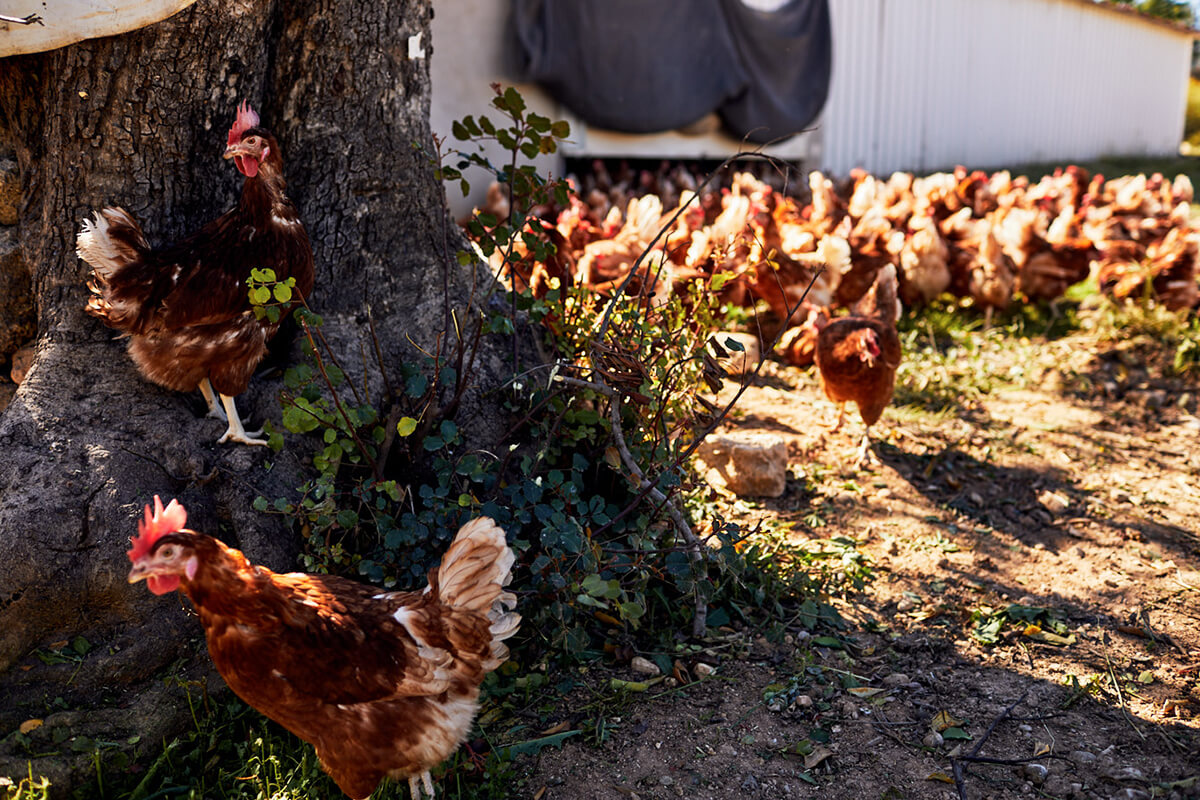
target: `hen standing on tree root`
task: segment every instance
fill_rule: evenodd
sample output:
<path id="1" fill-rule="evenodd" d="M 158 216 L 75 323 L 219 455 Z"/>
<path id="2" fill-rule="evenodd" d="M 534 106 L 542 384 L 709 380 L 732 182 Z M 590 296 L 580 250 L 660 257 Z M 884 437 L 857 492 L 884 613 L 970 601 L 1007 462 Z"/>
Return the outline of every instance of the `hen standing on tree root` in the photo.
<path id="1" fill-rule="evenodd" d="M 512 611 L 516 597 L 505 590 L 515 558 L 502 530 L 489 518 L 476 518 L 461 528 L 423 592 L 387 592 L 337 576 L 275 573 L 250 563 L 243 554 L 206 535 L 185 530 L 186 511 L 174 500 L 165 508 L 156 496 L 154 514 L 148 506 L 132 542 L 130 584 L 144 579 L 155 595 L 182 589 L 197 609 L 213 662 L 231 689 L 244 701 L 314 746 L 322 765 L 346 795 L 357 800 L 367 799 L 384 777 L 407 779 L 414 800 L 419 800 L 421 785 L 433 797 L 430 770 L 453 753 L 466 738 L 477 711 L 480 682 L 509 657 L 504 641 L 516 632 L 521 617 Z"/>
<path id="2" fill-rule="evenodd" d="M 130 337 L 129 352 L 143 377 L 176 392 L 200 389 L 209 407 L 209 416 L 228 420 L 228 430 L 217 442 L 235 441 L 250 445 L 266 445 L 266 441 L 246 432 L 235 408 L 234 396 L 244 392 L 283 316 L 257 318 L 249 301 L 247 283 L 253 269 L 271 269 L 280 283 L 295 278 L 291 302 L 278 295 L 286 312 L 290 304 L 308 298 L 313 284 L 313 258 L 308 236 L 287 194 L 279 146 L 272 134 L 259 126 L 259 116 L 244 102 L 229 133 L 224 158 L 232 158 L 245 179 L 239 205 L 180 242 L 161 248 L 151 248 L 136 221 L 123 209 L 109 207 L 84 222 L 77 238 L 77 254 L 92 267 L 91 298 L 85 310 Z M 214 388 L 224 408 L 217 405 Z"/>
<path id="3" fill-rule="evenodd" d="M 870 460 L 870 427 L 877 421 L 892 398 L 896 372 L 901 360 L 901 348 L 896 326 L 900 311 L 895 267 L 889 264 L 880 269 L 872 287 L 853 308 L 851 315 L 831 321 L 818 335 L 815 357 L 824 390 L 828 398 L 839 406 L 838 416 L 833 430 L 839 429 L 845 418 L 845 403 L 854 401 L 867 428 L 855 457 L 860 465 Z"/>

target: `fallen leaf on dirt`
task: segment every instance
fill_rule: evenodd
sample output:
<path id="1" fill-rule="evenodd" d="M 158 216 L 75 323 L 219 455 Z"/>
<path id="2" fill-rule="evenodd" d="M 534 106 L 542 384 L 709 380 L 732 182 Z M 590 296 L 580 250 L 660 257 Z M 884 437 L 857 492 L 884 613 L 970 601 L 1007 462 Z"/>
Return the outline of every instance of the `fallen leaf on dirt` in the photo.
<path id="1" fill-rule="evenodd" d="M 804 758 L 804 766 L 807 771 L 818 765 L 826 759 L 833 755 L 832 751 L 822 746 L 816 746 L 809 755 Z"/>
<path id="2" fill-rule="evenodd" d="M 43 725 L 43 720 L 39 719 L 30 719 L 21 723 L 19 727 L 19 732 L 23 734 L 27 734 Z"/>
<path id="3" fill-rule="evenodd" d="M 869 687 L 855 687 L 847 689 L 847 692 L 859 698 L 869 698 L 887 691 L 886 689 Z"/>
<path id="4" fill-rule="evenodd" d="M 954 782 L 952 778 L 941 772 L 935 772 L 927 776 L 926 780 L 944 782 L 942 783 L 953 784 Z"/>
<path id="5" fill-rule="evenodd" d="M 942 731 L 942 735 L 944 739 L 953 740 L 968 740 L 972 738 L 971 735 L 959 727 L 949 727 Z"/>
<path id="6" fill-rule="evenodd" d="M 642 692 L 646 691 L 652 686 L 664 680 L 664 676 L 660 676 L 646 681 L 630 681 L 614 678 L 610 679 L 610 688 L 617 690 L 623 690 L 635 692 Z"/>
<path id="7" fill-rule="evenodd" d="M 533 800 L 541 800 L 547 792 L 547 786 L 544 785 L 538 789 L 533 796 Z"/>
<path id="8" fill-rule="evenodd" d="M 1048 754 L 1052 752 L 1052 747 L 1050 744 L 1042 742 L 1035 742 L 1034 752 L 1033 754 L 1035 758 Z"/>
<path id="9" fill-rule="evenodd" d="M 564 720 L 559 723 L 548 728 L 542 731 L 541 735 L 545 736 L 559 733 L 568 729 L 569 725 L 567 721 Z"/>
<path id="10" fill-rule="evenodd" d="M 48 647 L 52 649 L 61 649 L 65 648 L 69 645 L 69 641 L 65 640 L 54 642 L 49 644 Z"/>
<path id="11" fill-rule="evenodd" d="M 942 732 L 949 728 L 962 725 L 964 721 L 955 717 L 947 711 L 943 710 L 936 713 L 930 722 L 930 728 L 938 732 Z"/>
<path id="12" fill-rule="evenodd" d="M 1151 684 L 1155 681 L 1154 675 L 1152 670 L 1144 670 L 1139 674 L 1137 679 L 1139 683 L 1146 684 Z"/>
<path id="13" fill-rule="evenodd" d="M 1060 646 L 1064 646 L 1074 644 L 1076 640 L 1074 634 L 1064 637 L 1059 635 L 1042 629 L 1036 625 L 1029 625 L 1024 629 L 1023 634 L 1027 637 L 1040 642 Z"/>

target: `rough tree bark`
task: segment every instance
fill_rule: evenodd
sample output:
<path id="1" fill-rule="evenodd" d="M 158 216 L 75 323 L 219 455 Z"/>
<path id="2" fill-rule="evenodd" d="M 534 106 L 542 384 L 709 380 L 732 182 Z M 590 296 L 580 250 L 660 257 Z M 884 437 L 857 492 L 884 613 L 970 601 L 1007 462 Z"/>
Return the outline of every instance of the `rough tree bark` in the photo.
<path id="1" fill-rule="evenodd" d="M 155 493 L 185 502 L 192 526 L 236 542 L 257 562 L 292 568 L 296 546 L 284 526 L 250 509 L 254 495 L 287 496 L 301 481 L 301 443 L 291 441 L 278 456 L 254 448 L 215 445 L 221 424 L 200 417 L 200 400 L 159 389 L 140 378 L 111 332 L 84 314 L 86 268 L 73 253 L 76 230 L 88 211 L 113 203 L 132 211 L 153 243 L 164 243 L 208 221 L 234 202 L 241 183 L 220 155 L 237 100 L 249 98 L 281 142 L 290 189 L 313 240 L 317 269 L 313 306 L 327 320 L 324 331 L 345 364 L 360 362 L 367 300 L 389 360 L 407 350 L 406 336 L 425 345 L 442 326 L 446 252 L 456 248 L 429 157 L 429 0 L 392 3 L 369 0 L 202 0 L 174 17 L 130 34 L 73 45 L 50 53 L 0 60 L 0 138 L 15 149 L 24 187 L 18 242 L 32 271 L 39 333 L 35 365 L 0 422 L 0 738 L 31 716 L 71 728 L 69 733 L 118 742 L 135 733 L 154 744 L 177 723 L 186 706 L 156 679 L 169 664 L 206 664 L 199 629 L 175 595 L 159 598 L 125 583 L 127 542 L 141 508 Z M 244 415 L 278 420 L 277 381 L 258 377 L 238 403 Z M 34 653 L 81 634 L 93 647 L 68 683 L 76 665 L 44 666 Z M 7 754 L 0 748 L 0 775 L 24 774 L 26 754 L 9 739 Z M 65 758 L 36 764 L 62 787 L 81 777 Z M 487 440 L 489 414 L 479 411 L 474 418 L 476 438 Z M 467 278 L 453 271 L 450 292 L 463 298 Z M 62 696 L 67 709 L 48 714 L 45 700 Z M 494 358 L 481 366 L 500 373 Z"/>

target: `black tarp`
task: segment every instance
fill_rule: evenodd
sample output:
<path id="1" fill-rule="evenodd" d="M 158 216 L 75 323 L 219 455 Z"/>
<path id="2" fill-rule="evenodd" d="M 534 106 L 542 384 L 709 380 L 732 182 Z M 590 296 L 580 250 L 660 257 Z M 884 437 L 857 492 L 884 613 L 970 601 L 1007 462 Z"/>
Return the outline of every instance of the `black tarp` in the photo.
<path id="1" fill-rule="evenodd" d="M 523 78 L 539 84 L 586 122 L 599 127 L 631 133 L 659 132 L 685 126 L 716 110 L 733 136 L 758 143 L 780 140 L 799 132 L 819 114 L 828 92 L 832 47 L 827 0 L 790 0 L 774 11 L 751 9 L 740 0 L 513 0 L 513 23 L 518 43 L 519 68 Z"/>

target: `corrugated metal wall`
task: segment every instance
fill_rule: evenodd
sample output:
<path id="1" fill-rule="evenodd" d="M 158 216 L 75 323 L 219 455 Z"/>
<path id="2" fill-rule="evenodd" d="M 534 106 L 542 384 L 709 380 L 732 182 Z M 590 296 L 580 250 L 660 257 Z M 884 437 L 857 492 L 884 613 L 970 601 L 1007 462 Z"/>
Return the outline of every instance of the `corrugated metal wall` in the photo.
<path id="1" fill-rule="evenodd" d="M 1192 44 L 1187 36 L 1131 16 L 1089 7 L 1077 0 L 830 0 L 834 35 L 834 78 L 821 126 L 824 168 L 841 175 L 857 165 L 879 174 L 898 169 L 926 171 L 958 164 L 983 167 L 1043 161 L 1080 160 L 1110 155 L 1162 155 L 1176 152 L 1182 131 Z"/>

